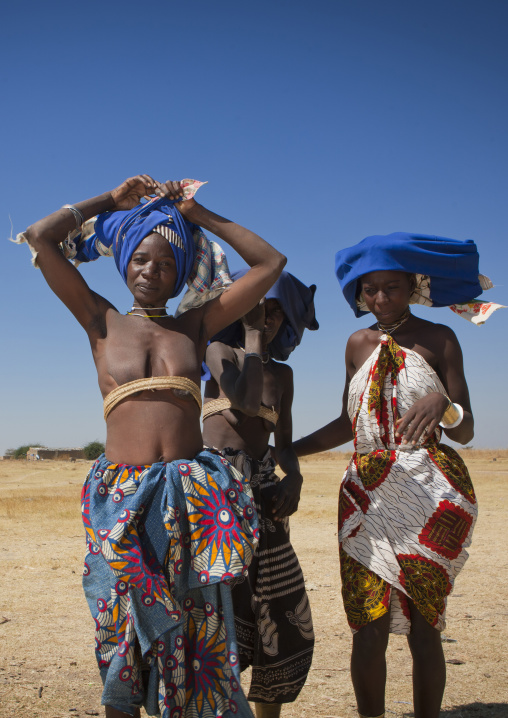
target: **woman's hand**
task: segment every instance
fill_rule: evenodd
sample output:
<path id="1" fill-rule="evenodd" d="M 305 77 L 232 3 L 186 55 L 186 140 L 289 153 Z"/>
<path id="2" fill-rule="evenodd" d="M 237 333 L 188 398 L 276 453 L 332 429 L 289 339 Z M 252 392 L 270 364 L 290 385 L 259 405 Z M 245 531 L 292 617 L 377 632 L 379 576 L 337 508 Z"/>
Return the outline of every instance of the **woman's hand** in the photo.
<path id="1" fill-rule="evenodd" d="M 184 191 L 180 181 L 168 181 L 164 183 L 157 183 L 157 187 L 155 191 L 155 194 L 160 197 L 166 197 L 173 201 L 178 201 L 177 207 L 180 213 L 185 217 L 196 205 L 196 201 L 192 198 L 186 200 L 182 199 L 184 196 Z"/>
<path id="2" fill-rule="evenodd" d="M 270 452 L 270 456 L 277 465 L 278 463 L 278 457 L 276 449 L 276 447 L 272 445 L 269 445 L 268 448 Z"/>
<path id="3" fill-rule="evenodd" d="M 303 479 L 302 475 L 297 471 L 287 472 L 287 475 L 272 488 L 267 490 L 271 499 L 272 505 L 272 516 L 275 521 L 280 521 L 296 512 L 298 507 Z"/>
<path id="4" fill-rule="evenodd" d="M 139 175 L 126 180 L 119 186 L 110 193 L 115 204 L 114 211 L 132 209 L 138 205 L 142 197 L 148 197 L 156 192 L 161 185 L 148 175 Z"/>
<path id="5" fill-rule="evenodd" d="M 265 320 L 265 313 L 264 300 L 260 301 L 253 309 L 245 314 L 241 319 L 245 332 L 253 331 L 262 332 L 264 328 Z"/>
<path id="6" fill-rule="evenodd" d="M 425 439 L 433 434 L 440 422 L 449 402 L 448 398 L 444 395 L 438 392 L 433 392 L 418 400 L 413 405 L 397 423 L 395 437 L 403 436 L 402 444 L 415 444 L 423 437 Z"/>

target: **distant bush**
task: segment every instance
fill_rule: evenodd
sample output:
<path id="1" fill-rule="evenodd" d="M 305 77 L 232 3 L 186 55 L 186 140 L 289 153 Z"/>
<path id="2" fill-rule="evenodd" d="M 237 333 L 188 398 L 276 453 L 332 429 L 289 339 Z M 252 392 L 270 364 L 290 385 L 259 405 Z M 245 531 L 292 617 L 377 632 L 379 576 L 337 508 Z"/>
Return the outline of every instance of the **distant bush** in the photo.
<path id="1" fill-rule="evenodd" d="M 104 452 L 105 448 L 104 444 L 98 441 L 93 441 L 86 445 L 83 450 L 86 459 L 90 460 L 94 460 L 98 458 Z"/>

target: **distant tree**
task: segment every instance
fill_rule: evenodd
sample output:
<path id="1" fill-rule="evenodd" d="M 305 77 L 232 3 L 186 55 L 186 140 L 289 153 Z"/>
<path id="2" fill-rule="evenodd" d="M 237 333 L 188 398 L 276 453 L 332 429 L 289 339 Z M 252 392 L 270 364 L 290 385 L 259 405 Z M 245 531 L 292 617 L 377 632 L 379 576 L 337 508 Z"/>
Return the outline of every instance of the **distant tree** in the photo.
<path id="1" fill-rule="evenodd" d="M 103 452 L 104 454 L 105 447 L 103 443 L 98 441 L 92 441 L 85 446 L 83 450 L 85 455 L 86 459 L 91 460 L 97 459 Z"/>

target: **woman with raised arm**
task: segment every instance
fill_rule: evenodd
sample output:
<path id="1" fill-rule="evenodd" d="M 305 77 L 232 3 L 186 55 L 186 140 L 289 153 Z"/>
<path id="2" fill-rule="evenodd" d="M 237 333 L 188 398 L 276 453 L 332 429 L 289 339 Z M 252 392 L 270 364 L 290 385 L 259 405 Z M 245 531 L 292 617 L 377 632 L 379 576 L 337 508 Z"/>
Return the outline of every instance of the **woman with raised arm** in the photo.
<path id="1" fill-rule="evenodd" d="M 319 326 L 316 320 L 313 301 L 315 286 L 307 287 L 290 273 L 284 271 L 261 303 L 234 325 L 214 337 L 206 352 L 206 361 L 212 375 L 205 387 L 203 434 L 206 445 L 218 448 L 235 467 L 249 478 L 259 518 L 259 544 L 247 574 L 234 582 L 232 592 L 241 669 L 253 666 L 248 697 L 255 704 L 257 718 L 278 718 L 283 704 L 296 700 L 307 678 L 313 655 L 314 637 L 311 613 L 301 568 L 290 540 L 289 517 L 297 511 L 303 481 L 292 443 L 293 372 L 284 362 L 300 342 L 305 329 L 316 330 Z M 277 477 L 269 446 L 269 439 L 272 432 L 283 478 Z"/>
<path id="2" fill-rule="evenodd" d="M 209 338 L 254 307 L 280 274 L 286 258 L 252 232 L 205 209 L 192 198 L 197 184 L 191 181 L 159 183 L 145 174 L 128 179 L 113 191 L 62 209 L 30 226 L 17 242 L 26 241 L 49 285 L 87 331 L 104 401 L 107 435 L 105 454 L 94 463 L 83 488 L 82 511 L 88 540 L 83 585 L 96 626 L 96 653 L 104 686 L 102 699 L 108 718 L 139 715 L 139 706 L 162 717 L 252 715 L 240 687 L 229 581 L 246 570 L 258 539 L 250 491 L 243 477 L 222 458 L 204 449 L 200 428 L 200 370 Z M 64 252 L 83 262 L 110 253 L 133 296 L 133 308 L 125 315 L 90 288 Z M 251 267 L 242 280 L 231 284 L 218 246 L 208 242 L 198 226 L 211 231 L 235 249 Z M 187 311 L 175 317 L 166 313 L 166 302 L 180 292 L 187 281 L 191 285 Z M 213 291 L 203 298 L 205 284 Z M 86 221 L 97 215 L 90 229 Z M 141 198 L 156 195 L 141 205 Z"/>
<path id="3" fill-rule="evenodd" d="M 390 632 L 406 634 L 413 660 L 413 689 L 415 718 L 438 718 L 446 677 L 440 633 L 445 627 L 446 599 L 466 558 L 477 513 L 476 499 L 466 465 L 454 449 L 439 442 L 443 431 L 450 439 L 466 445 L 473 438 L 473 421 L 460 346 L 451 328 L 412 316 L 409 303 L 450 307 L 479 324 L 499 306 L 471 300 L 492 284 L 478 273 L 478 255 L 474 242 L 396 233 L 388 236 L 374 236 L 336 254 L 336 272 L 344 294 L 357 317 L 372 312 L 377 323 L 352 334 L 346 346 L 346 380 L 341 417 L 294 444 L 298 456 L 331 449 L 354 438 L 355 451 L 341 483 L 339 502 L 339 540 L 343 601 L 353 638 L 351 672 L 360 717 L 383 717 L 386 670 L 385 653 Z"/>

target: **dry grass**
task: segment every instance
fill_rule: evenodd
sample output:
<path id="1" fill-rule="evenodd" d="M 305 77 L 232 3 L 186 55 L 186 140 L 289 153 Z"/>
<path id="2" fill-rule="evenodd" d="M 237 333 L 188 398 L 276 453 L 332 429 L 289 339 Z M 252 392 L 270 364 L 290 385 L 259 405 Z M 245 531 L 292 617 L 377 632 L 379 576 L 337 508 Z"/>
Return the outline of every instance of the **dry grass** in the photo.
<path id="1" fill-rule="evenodd" d="M 66 496 L 53 497 L 49 496 L 27 497 L 22 497 L 14 495 L 2 497 L 2 503 L 0 507 L 0 520 L 9 519 L 17 521 L 22 514 L 24 520 L 43 520 L 47 519 L 50 521 L 74 520 L 76 516 L 76 499 L 75 492 Z"/>
<path id="2" fill-rule="evenodd" d="M 94 626 L 80 586 L 84 542 L 79 498 L 88 463 L 40 462 L 34 464 L 25 461 L 0 464 L 0 708 L 0 718 L 19 718 L 24 715 L 39 718 L 85 717 L 89 711 L 103 712 L 100 703 L 101 686 L 93 655 Z M 508 471 L 508 450 L 466 450 L 462 452 L 471 471 L 479 499 L 480 515 L 469 559 L 449 602 L 446 636 L 457 642 L 444 644 L 446 660 L 459 659 L 463 663 L 448 666 L 448 682 L 441 716 L 448 718 L 508 718 L 507 679 L 508 560 L 502 536 L 506 534 L 506 475 Z M 307 458 L 301 463 L 305 478 L 300 510 L 292 520 L 292 539 L 304 570 L 314 618 L 317 641 L 313 666 L 299 700 L 283 708 L 283 718 L 357 718 L 349 673 L 350 634 L 342 608 L 337 550 L 336 521 L 338 485 L 350 453 L 329 452 Z M 387 718 L 412 717 L 410 661 L 405 639 L 397 635 L 390 640 L 388 659 Z"/>
<path id="3" fill-rule="evenodd" d="M 352 455 L 352 452 L 333 451 L 328 451 L 301 458 L 300 462 L 304 463 L 321 462 L 341 462 L 346 464 L 350 459 Z"/>

